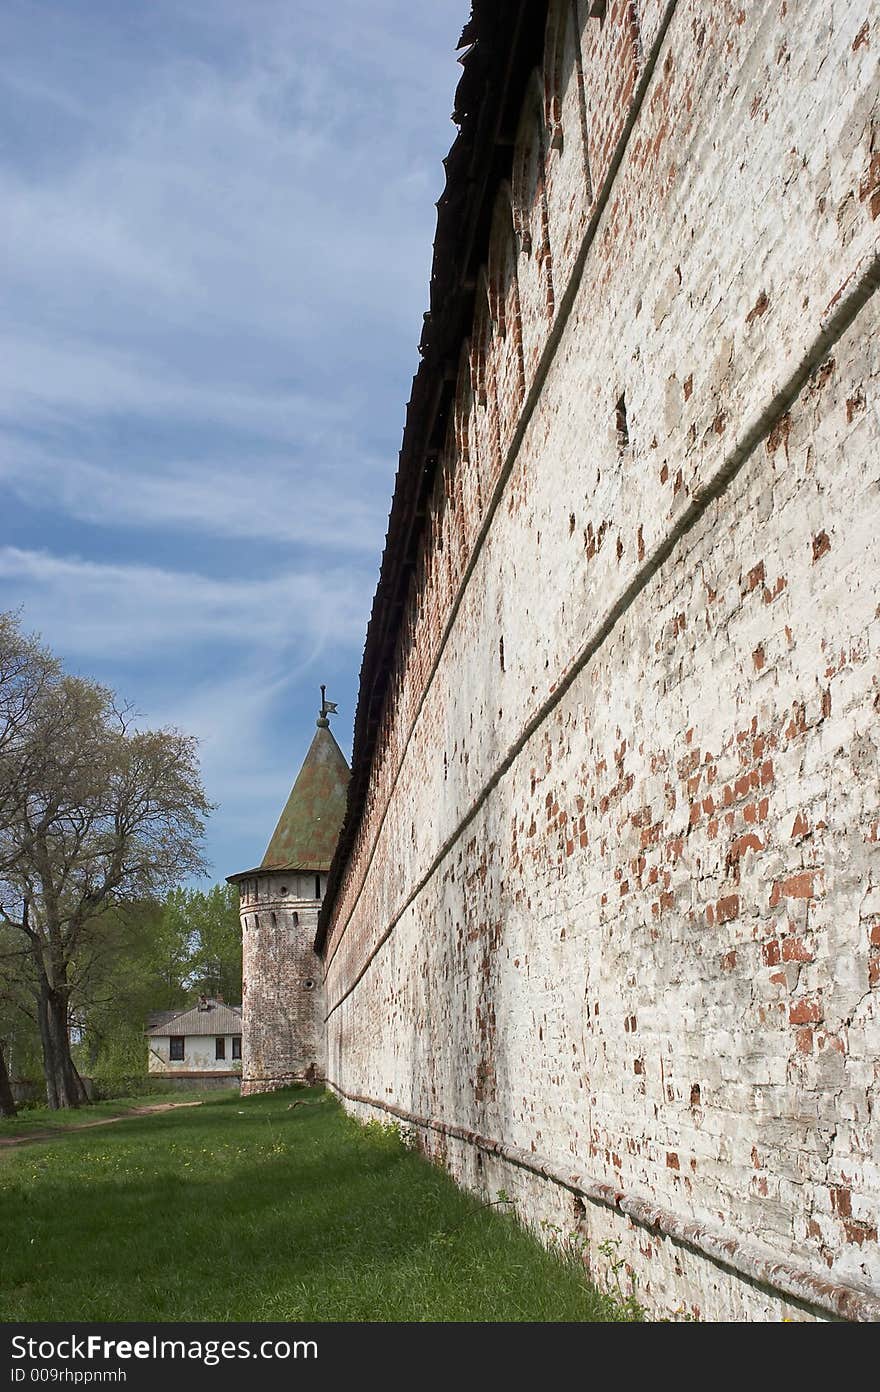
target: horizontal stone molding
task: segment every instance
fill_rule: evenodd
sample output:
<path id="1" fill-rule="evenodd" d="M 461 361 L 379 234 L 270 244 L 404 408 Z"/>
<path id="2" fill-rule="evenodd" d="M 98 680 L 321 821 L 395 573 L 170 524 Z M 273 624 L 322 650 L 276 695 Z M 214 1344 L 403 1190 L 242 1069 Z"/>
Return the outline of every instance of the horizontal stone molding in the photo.
<path id="1" fill-rule="evenodd" d="M 667 0 L 648 51 L 644 54 L 634 93 L 600 188 L 596 192 L 588 222 L 554 313 L 535 371 L 526 393 L 496 481 L 444 622 L 405 736 L 384 809 L 377 822 L 370 849 L 364 857 L 357 891 L 352 896 L 351 907 L 341 923 L 335 918 L 337 903 L 343 896 L 343 878 L 347 870 L 359 857 L 349 855 L 339 856 L 331 871 L 327 894 L 322 905 L 315 947 L 325 955 L 329 968 L 345 934 L 372 865 L 386 817 L 418 722 L 450 637 L 526 433 L 540 401 L 544 386 L 573 310 L 585 268 L 646 97 L 679 0 Z M 348 831 L 344 824 L 343 841 Z"/>
<path id="2" fill-rule="evenodd" d="M 614 598 L 566 670 L 562 672 L 551 695 L 541 704 L 499 762 L 453 832 L 443 842 L 428 867 L 406 897 L 344 991 L 328 1006 L 325 1021 L 351 995 L 403 916 L 425 888 L 521 752 L 566 695 L 576 678 L 605 642 L 636 599 L 685 536 L 704 514 L 708 506 L 723 492 L 779 420 L 790 410 L 811 377 L 880 286 L 880 250 L 866 258 L 838 298 L 823 316 L 816 336 L 771 401 L 742 428 L 731 450 L 724 455 L 712 476 L 695 492 L 674 525 L 644 559 L 622 594 Z M 337 936 L 334 952 L 341 942 L 347 922 Z M 325 967 L 325 981 L 332 964 L 332 954 Z M 363 874 L 368 874 L 373 852 Z"/>
<path id="3" fill-rule="evenodd" d="M 880 1322 L 880 1298 L 829 1279 L 784 1260 L 779 1260 L 737 1236 L 698 1221 L 682 1217 L 643 1198 L 582 1175 L 564 1170 L 550 1159 L 498 1139 L 486 1138 L 475 1131 L 433 1118 L 418 1116 L 390 1102 L 347 1091 L 329 1077 L 325 1084 L 346 1101 L 377 1109 L 421 1130 L 429 1130 L 464 1143 L 548 1181 L 588 1201 L 616 1211 L 647 1230 L 661 1234 L 745 1278 L 839 1319 L 857 1322 Z"/>

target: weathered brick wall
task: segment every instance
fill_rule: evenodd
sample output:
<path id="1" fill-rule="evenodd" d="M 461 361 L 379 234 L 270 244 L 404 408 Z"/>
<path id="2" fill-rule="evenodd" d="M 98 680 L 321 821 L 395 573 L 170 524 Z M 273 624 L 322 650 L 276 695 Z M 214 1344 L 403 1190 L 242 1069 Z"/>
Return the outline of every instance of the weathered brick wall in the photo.
<path id="1" fill-rule="evenodd" d="M 880 1311 L 876 1108 L 880 937 L 876 520 L 878 516 L 876 304 L 878 183 L 877 30 L 866 3 L 613 3 L 601 21 L 562 1 L 551 6 L 545 67 L 527 94 L 509 186 L 501 187 L 471 340 L 463 346 L 456 402 L 389 687 L 367 803 L 334 908 L 325 959 L 328 1075 L 359 1110 L 402 1116 L 467 1185 L 515 1192 L 524 1218 L 582 1229 L 597 1274 L 606 1238 L 619 1243 L 651 1308 L 725 1318 Z"/>
<path id="2" fill-rule="evenodd" d="M 242 1095 L 264 1092 L 324 1074 L 323 968 L 313 949 L 319 902 L 315 895 L 315 874 L 289 871 L 255 876 L 240 883 L 243 962 L 242 1058 Z"/>

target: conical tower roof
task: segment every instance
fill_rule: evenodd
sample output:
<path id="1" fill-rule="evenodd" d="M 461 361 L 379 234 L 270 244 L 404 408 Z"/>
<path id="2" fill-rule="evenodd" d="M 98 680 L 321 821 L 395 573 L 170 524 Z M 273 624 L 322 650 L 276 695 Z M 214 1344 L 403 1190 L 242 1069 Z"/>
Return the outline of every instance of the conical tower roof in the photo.
<path id="1" fill-rule="evenodd" d="M 334 854 L 346 807 L 350 771 L 344 756 L 330 729 L 322 701 L 322 711 L 313 740 L 259 867 L 226 877 L 229 883 L 236 883 L 261 871 L 299 870 L 327 872 Z"/>
<path id="2" fill-rule="evenodd" d="M 261 863 L 260 869 L 325 871 L 329 870 L 345 812 L 350 770 L 325 718 L 320 720 L 310 747 Z"/>

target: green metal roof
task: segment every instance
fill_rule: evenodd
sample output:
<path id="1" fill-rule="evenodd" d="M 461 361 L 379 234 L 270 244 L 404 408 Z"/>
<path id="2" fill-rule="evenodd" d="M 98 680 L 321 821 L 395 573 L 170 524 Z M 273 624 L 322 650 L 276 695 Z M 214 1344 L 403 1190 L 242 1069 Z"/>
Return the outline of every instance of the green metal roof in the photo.
<path id="1" fill-rule="evenodd" d="M 328 871 L 334 853 L 345 811 L 350 773 L 346 760 L 325 720 L 321 720 L 286 805 L 282 813 L 261 863 L 260 869 Z"/>

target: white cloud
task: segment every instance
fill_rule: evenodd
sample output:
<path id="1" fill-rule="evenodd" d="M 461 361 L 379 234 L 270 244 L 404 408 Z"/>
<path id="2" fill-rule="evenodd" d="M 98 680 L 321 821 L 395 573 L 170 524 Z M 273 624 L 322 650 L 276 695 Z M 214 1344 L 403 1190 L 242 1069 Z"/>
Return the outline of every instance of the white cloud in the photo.
<path id="1" fill-rule="evenodd" d="M 330 25 L 322 6 L 270 7 L 235 6 L 233 22 L 249 39 L 241 57 L 210 63 L 201 57 L 171 54 L 139 75 L 128 106 L 114 93 L 114 120 L 73 147 L 70 159 L 34 178 L 32 171 L 7 166 L 0 179 L 5 260 L 16 285 L 38 288 L 51 322 L 57 309 L 87 302 L 100 284 L 102 301 L 90 305 L 88 319 L 99 323 L 125 301 L 140 302 L 149 322 L 128 325 L 134 335 L 165 325 L 226 332 L 238 325 L 289 344 L 309 334 L 317 346 L 344 340 L 352 315 L 371 324 L 417 333 L 419 308 L 425 303 L 433 207 L 443 181 L 440 158 L 452 128 L 426 149 L 424 134 L 435 127 L 437 91 L 451 91 L 453 21 L 446 47 L 429 67 L 398 7 L 393 28 L 351 6 Z M 209 35 L 222 15 L 211 7 L 195 8 Z M 18 68 L 12 79 L 18 89 L 46 84 Z"/>
<path id="2" fill-rule="evenodd" d="M 316 714 L 320 700 L 318 684 L 322 676 L 313 651 L 293 652 L 284 666 L 266 655 L 265 665 L 249 662 L 244 670 L 235 670 L 219 682 L 195 683 L 175 699 L 152 707 L 146 725 L 179 727 L 199 738 L 202 773 L 210 798 L 221 805 L 225 835 L 256 830 L 256 841 L 268 842 L 273 820 L 281 811 L 307 746 L 290 733 L 287 741 L 278 740 L 279 712 L 289 711 L 306 700 L 308 716 Z"/>
<path id="3" fill-rule="evenodd" d="M 28 629 L 36 629 L 71 669 L 94 675 L 96 655 L 112 664 L 124 664 L 138 676 L 136 687 L 114 679 L 123 699 L 132 699 L 143 727 L 174 726 L 198 737 L 205 790 L 219 808 L 211 822 L 210 844 L 217 874 L 231 873 L 259 860 L 305 751 L 301 730 L 318 707 L 318 684 L 344 651 L 360 650 L 374 577 L 348 567 L 321 574 L 295 570 L 266 580 L 217 579 L 153 567 L 110 565 L 7 547 L 0 549 L 0 580 L 5 604 L 24 606 Z"/>
<path id="4" fill-rule="evenodd" d="M 0 577 L 10 606 L 24 604 L 28 627 L 40 632 L 49 645 L 76 656 L 111 655 L 118 660 L 159 651 L 167 655 L 195 644 L 234 644 L 244 648 L 272 648 L 287 653 L 293 648 L 315 655 L 327 643 L 347 646 L 362 643 L 366 617 L 366 596 L 372 592 L 371 570 L 360 571 L 350 566 L 319 571 L 289 571 L 267 579 L 223 579 L 141 565 L 105 564 L 6 546 L 0 549 Z"/>
<path id="5" fill-rule="evenodd" d="M 225 425 L 266 437 L 299 441 L 345 421 L 344 404 L 297 392 L 251 387 L 246 383 L 200 378 L 196 372 L 174 372 L 138 352 L 118 350 L 61 335 L 38 337 L 24 331 L 0 333 L 0 417 L 12 424 L 30 426 L 98 415 L 180 418 L 215 427 Z"/>
<path id="6" fill-rule="evenodd" d="M 442 158 L 454 133 L 447 118 L 457 77 L 453 49 L 469 0 L 434 0 L 424 7 L 399 0 L 292 0 L 152 0 L 148 6 L 95 6 L 63 0 L 5 0 L 0 61 L 0 111 L 11 118 L 11 136 L 0 148 L 0 364 L 0 502 L 19 529 L 14 545 L 0 546 L 0 607 L 22 606 L 25 628 L 38 630 L 69 666 L 104 679 L 135 701 L 151 724 L 172 723 L 200 735 L 208 793 L 224 805 L 211 830 L 224 874 L 263 849 L 310 736 L 318 682 L 338 673 L 332 695 L 350 713 L 427 289 Z M 275 572 L 252 579 L 252 568 L 273 565 L 291 547 Z"/>
<path id="7" fill-rule="evenodd" d="M 354 462 L 354 450 L 345 453 L 326 442 L 320 452 L 321 467 L 289 457 L 241 457 L 235 465 L 198 460 L 142 464 L 133 469 L 128 459 L 105 463 L 59 456 L 16 435 L 0 433 L 0 481 L 29 506 L 66 514 L 70 518 L 111 528 L 166 529 L 211 537 L 271 541 L 376 558 L 381 550 L 388 505 L 379 461 L 361 460 L 356 477 L 346 477 Z"/>

